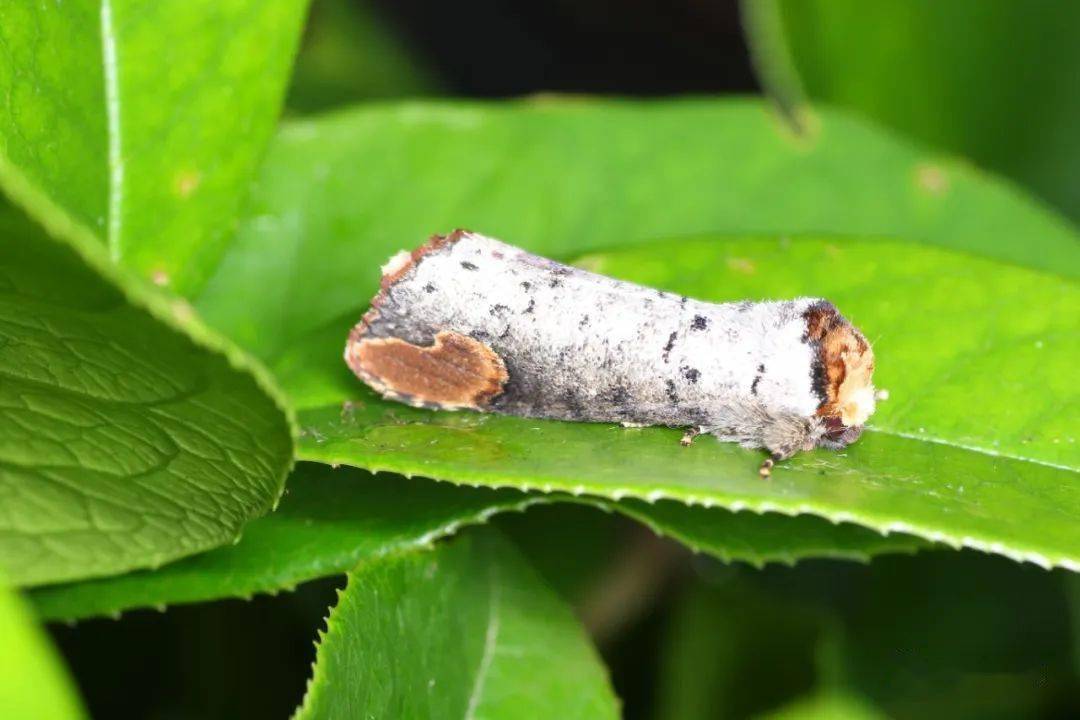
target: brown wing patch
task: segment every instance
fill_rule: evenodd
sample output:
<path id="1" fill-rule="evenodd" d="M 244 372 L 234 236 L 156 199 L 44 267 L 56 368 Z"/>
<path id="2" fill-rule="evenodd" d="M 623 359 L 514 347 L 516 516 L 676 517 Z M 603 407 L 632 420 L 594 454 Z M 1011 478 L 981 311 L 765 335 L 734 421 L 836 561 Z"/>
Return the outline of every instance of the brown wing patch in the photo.
<path id="1" fill-rule="evenodd" d="M 347 362 L 356 375 L 383 395 L 417 405 L 453 409 L 463 408 L 482 409 L 503 391 L 508 375 L 502 359 L 487 345 L 466 335 L 450 331 L 439 331 L 430 347 L 422 347 L 397 338 L 351 338 L 346 351 Z"/>
<path id="2" fill-rule="evenodd" d="M 818 349 L 818 360 L 815 370 L 815 389 L 822 401 L 816 414 L 820 417 L 839 419 L 845 427 L 860 424 L 866 417 L 865 405 L 868 392 L 872 387 L 872 377 L 874 369 L 874 357 L 872 349 L 861 333 L 829 302 L 820 302 L 810 307 L 804 314 L 807 325 L 804 341 L 815 343 Z"/>

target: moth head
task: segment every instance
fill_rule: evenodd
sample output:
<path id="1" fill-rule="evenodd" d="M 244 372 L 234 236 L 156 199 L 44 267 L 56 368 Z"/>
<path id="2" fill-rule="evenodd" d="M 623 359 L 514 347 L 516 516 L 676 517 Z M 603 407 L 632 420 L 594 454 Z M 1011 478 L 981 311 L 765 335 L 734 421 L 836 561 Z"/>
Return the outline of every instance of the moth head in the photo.
<path id="1" fill-rule="evenodd" d="M 821 401 L 817 413 L 825 427 L 824 437 L 834 442 L 846 445 L 858 437 L 862 427 L 875 410 L 875 392 L 872 380 L 875 362 L 872 348 L 860 331 L 844 318 L 832 304 L 826 301 L 820 301 L 813 304 L 804 314 L 807 323 L 806 340 L 816 345 L 815 389 Z"/>

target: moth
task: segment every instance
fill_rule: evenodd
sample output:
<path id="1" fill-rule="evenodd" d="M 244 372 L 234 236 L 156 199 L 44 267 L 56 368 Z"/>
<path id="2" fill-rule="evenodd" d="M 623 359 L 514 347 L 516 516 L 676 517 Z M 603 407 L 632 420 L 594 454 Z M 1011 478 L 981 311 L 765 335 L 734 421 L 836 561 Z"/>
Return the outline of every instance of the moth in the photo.
<path id="1" fill-rule="evenodd" d="M 755 302 L 709 303 L 603 276 L 540 257 L 488 237 L 459 229 L 447 235 L 436 235 L 416 250 L 396 254 L 382 269 L 381 287 L 366 313 L 349 334 L 344 357 L 352 372 L 382 396 L 414 406 L 446 410 L 466 409 L 538 418 L 687 428 L 684 445 L 701 432 L 770 452 L 760 471 L 767 477 L 774 462 L 815 447 L 842 448 L 855 441 L 875 407 L 873 351 L 863 335 L 827 300 L 816 298 Z"/>

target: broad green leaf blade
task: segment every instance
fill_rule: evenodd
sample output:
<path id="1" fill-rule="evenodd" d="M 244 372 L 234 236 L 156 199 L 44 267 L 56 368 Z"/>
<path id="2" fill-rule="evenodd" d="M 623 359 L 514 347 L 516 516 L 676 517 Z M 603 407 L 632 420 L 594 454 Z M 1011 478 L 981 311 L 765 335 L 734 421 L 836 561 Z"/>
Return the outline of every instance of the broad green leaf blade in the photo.
<path id="1" fill-rule="evenodd" d="M 1076 3 L 1046 2 L 1025 3 L 1012 0 L 915 0 L 908 2 L 866 4 L 855 0 L 748 0 L 742 4 L 760 75 L 769 92 L 800 115 L 799 105 L 808 99 L 848 108 L 946 151 L 962 154 L 987 167 L 1023 182 L 1076 219 L 1080 218 L 1080 137 L 1074 130 L 1080 122 L 1080 46 L 1075 39 L 1080 23 L 1080 7 Z"/>
<path id="2" fill-rule="evenodd" d="M 36 625 L 35 618 L 18 595 L 0 583 L 0 648 L 0 716 L 8 720 L 70 720 L 84 716 L 73 685 L 44 633 Z"/>
<path id="3" fill-rule="evenodd" d="M 544 496 L 524 494 L 518 491 L 458 488 L 446 484 L 383 474 L 372 475 L 349 468 L 333 469 L 323 465 L 301 464 L 289 479 L 287 491 L 276 511 L 247 525 L 240 542 L 173 563 L 163 568 L 96 580 L 39 588 L 30 595 L 40 615 L 49 620 L 66 620 L 118 613 L 125 610 L 289 590 L 302 582 L 346 572 L 359 564 L 396 552 L 427 547 L 467 525 L 483 522 L 493 514 L 550 501 Z"/>
<path id="4" fill-rule="evenodd" d="M 348 717 L 512 718 L 617 718 L 618 706 L 601 663 L 571 611 L 507 542 L 491 531 L 468 533 L 431 551 L 404 552 L 364 565 L 349 576 L 349 584 L 328 620 L 328 629 L 319 647 L 313 677 L 297 718 Z"/>
<path id="5" fill-rule="evenodd" d="M 6 100 L 0 104 L 0 165 L 9 164 L 19 169 L 27 182 L 43 188 L 67 213 L 103 238 L 107 231 L 108 193 L 107 175 L 108 155 L 100 21 L 102 3 L 85 0 L 59 6 L 37 3 L 5 3 L 0 10 L 0 96 Z"/>
<path id="6" fill-rule="evenodd" d="M 270 363 L 279 360 L 328 324 L 357 318 L 378 286 L 374 269 L 399 249 L 415 247 L 432 234 L 464 226 L 550 256 L 562 257 L 654 239 L 709 233 L 884 235 L 996 257 L 1080 277 L 1080 240 L 1062 219 L 992 178 L 839 113 L 823 112 L 819 131 L 809 139 L 794 139 L 763 102 L 744 100 L 649 103 L 549 100 L 503 104 L 421 103 L 379 106 L 284 125 L 269 151 L 235 242 L 196 303 L 211 323 Z M 309 405 L 307 397 L 293 392 L 296 403 Z"/>
<path id="7" fill-rule="evenodd" d="M 1080 567 L 1078 400 L 1071 364 L 1078 353 L 1080 289 L 1061 277 L 966 255 L 890 241 L 728 239 L 674 242 L 588 257 L 582 262 L 591 269 L 710 300 L 823 294 L 832 299 L 875 341 L 879 384 L 892 394 L 873 419 L 872 431 L 843 453 L 815 450 L 782 465 L 768 483 L 757 478 L 758 454 L 704 437 L 688 450 L 678 446 L 677 431 L 535 421 L 517 418 L 422 411 L 379 400 L 353 382 L 352 414 L 342 415 L 338 404 L 302 412 L 301 458 L 479 484 L 613 497 L 671 498 L 690 503 L 793 514 L 805 513 L 1002 554 L 1046 566 Z M 335 350 L 325 365 L 326 386 L 347 387 Z M 331 347 L 329 336 L 304 348 Z M 308 373 L 324 367 L 307 355 Z"/>
<path id="8" fill-rule="evenodd" d="M 769 562 L 792 562 L 807 557 L 837 557 L 862 560 L 884 553 L 913 552 L 928 545 L 925 541 L 897 533 L 887 536 L 856 526 L 833 524 L 815 517 L 791 518 L 780 515 L 733 514 L 724 510 L 687 507 L 678 503 L 617 502 L 482 488 L 460 488 L 448 484 L 304 463 L 290 476 L 286 493 L 276 511 L 247 525 L 239 542 L 169 564 L 157 570 L 36 588 L 30 595 L 39 614 L 47 620 L 72 620 L 138 609 L 290 590 L 300 583 L 349 571 L 361 563 L 401 550 L 424 547 L 467 526 L 483 522 L 496 513 L 520 511 L 537 504 L 565 501 L 622 513 L 701 552 L 729 561 L 745 561 L 759 566 Z"/>
<path id="9" fill-rule="evenodd" d="M 76 0 L 63 3 L 6 3 L 0 14 L 0 98 L 0 158 L 13 166 L 71 216 L 106 243 L 112 258 L 184 293 L 198 287 L 232 235 L 234 217 L 247 190 L 251 174 L 274 127 L 306 5 L 305 0 L 167 0 L 148 4 L 131 0 Z"/>
<path id="10" fill-rule="evenodd" d="M 190 318 L 186 304 L 169 304 L 133 283 L 125 296 L 67 248 L 45 239 L 24 219 L 7 213 L 0 218 L 0 357 L 0 568 L 16 584 L 35 584 L 102 575 L 155 565 L 234 540 L 244 522 L 267 511 L 277 500 L 291 460 L 290 426 L 285 415 L 240 357 L 207 351 L 223 347 Z M 106 264 L 94 268 L 109 275 Z M 173 316 L 170 325 L 158 319 Z"/>

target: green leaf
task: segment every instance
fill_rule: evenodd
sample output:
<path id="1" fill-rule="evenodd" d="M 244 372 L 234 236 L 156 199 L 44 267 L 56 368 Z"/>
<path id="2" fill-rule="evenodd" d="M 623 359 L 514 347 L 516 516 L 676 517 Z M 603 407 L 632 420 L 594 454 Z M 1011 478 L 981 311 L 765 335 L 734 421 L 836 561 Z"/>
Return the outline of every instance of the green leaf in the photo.
<path id="1" fill-rule="evenodd" d="M 0 582 L 0 637 L 4 638 L 0 646 L 0 716 L 8 720 L 69 720 L 85 716 L 77 698 L 74 687 L 46 636 L 37 626 L 31 613 L 17 594 Z"/>
<path id="2" fill-rule="evenodd" d="M 599 659 L 571 611 L 507 542 L 491 531 L 467 534 L 432 550 L 400 553 L 364 565 L 350 575 L 348 587 L 328 620 L 328 630 L 319 647 L 314 674 L 297 718 L 342 717 L 519 718 L 617 718 L 619 708 Z"/>
<path id="3" fill-rule="evenodd" d="M 498 511 L 519 510 L 548 499 L 511 490 L 468 489 L 424 480 L 412 480 L 390 475 L 372 475 L 348 468 L 336 470 L 318 464 L 301 464 L 289 479 L 288 488 L 278 510 L 247 525 L 241 541 L 152 571 L 137 572 L 121 576 L 37 589 L 30 595 L 40 615 L 51 620 L 114 614 L 124 610 L 230 597 L 249 597 L 256 593 L 291 589 L 301 582 L 346 572 L 359 564 L 399 551 L 425 547 L 465 525 L 479 523 Z"/>
<path id="4" fill-rule="evenodd" d="M 0 256 L 5 307 L 3 346 L 7 380 L 0 391 L 0 485 L 10 499 L 0 512 L 0 563 L 17 583 L 31 584 L 106 574 L 165 562 L 232 540 L 246 521 L 274 504 L 291 461 L 290 419 L 266 373 L 200 322 L 189 304 L 168 299 L 110 263 L 117 260 L 147 276 L 185 291 L 197 287 L 219 256 L 254 167 L 273 126 L 304 8 L 303 0 L 200 2 L 169 1 L 145 6 L 125 0 L 60 4 L 11 4 L 0 13 L 0 158 L 0 187 L 76 253 L 55 248 L 18 218 L 2 220 L 9 243 Z"/>
<path id="5" fill-rule="evenodd" d="M 247 191 L 250 176 L 273 129 L 306 6 L 305 0 L 166 0 L 149 4 L 123 0 L 75 0 L 63 3 L 6 3 L 0 14 L 0 98 L 0 166 L 9 165 L 106 244 L 113 259 L 186 293 L 198 287 L 232 235 L 234 217 Z"/>
<path id="6" fill-rule="evenodd" d="M 518 418 L 422 411 L 379 400 L 354 385 L 352 413 L 343 416 L 338 405 L 302 411 L 300 458 L 479 484 L 603 496 L 676 499 L 690 503 L 793 514 L 809 513 L 885 531 L 901 531 L 957 546 L 966 546 L 1048 566 L 1080 567 L 1080 493 L 1076 481 L 1080 458 L 1076 422 L 1079 392 L 1071 372 L 1080 347 L 1077 284 L 1061 277 L 947 251 L 890 241 L 845 242 L 805 238 L 796 240 L 745 239 L 680 241 L 590 256 L 581 263 L 591 269 L 708 300 L 823 295 L 831 298 L 875 341 L 879 384 L 893 395 L 874 416 L 871 431 L 843 453 L 816 450 L 782 464 L 769 483 L 757 478 L 758 454 L 703 438 L 688 450 L 678 446 L 678 431 L 663 429 L 628 430 L 609 425 L 544 422 Z M 326 367 L 328 378 L 341 372 Z"/>
<path id="7" fill-rule="evenodd" d="M 1074 3 L 1023 3 L 1012 0 L 922 0 L 867 5 L 856 0 L 754 0 L 742 4 L 761 79 L 771 94 L 801 117 L 806 99 L 848 108 L 941 149 L 970 157 L 981 165 L 1025 183 L 1076 219 L 1080 219 L 1080 137 L 1074 130 L 1080 122 L 1080 48 L 1074 33 L 1080 22 L 1080 6 Z"/>
<path id="8" fill-rule="evenodd" d="M 154 565 L 231 541 L 245 522 L 269 509 L 276 501 L 291 461 L 290 427 L 284 414 L 239 357 L 207 352 L 221 345 L 192 319 L 185 303 L 170 303 L 132 283 L 126 297 L 65 246 L 51 243 L 23 218 L 8 213 L 0 219 L 0 347 L 0 568 L 16 584 L 34 584 L 101 575 Z M 116 275 L 100 261 L 96 271 Z"/>
<path id="9" fill-rule="evenodd" d="M 810 515 L 793 517 L 780 513 L 731 512 L 719 507 L 688 506 L 681 502 L 666 500 L 650 502 L 628 498 L 609 504 L 610 508 L 641 522 L 660 535 L 671 537 L 695 551 L 709 555 L 725 562 L 739 561 L 760 568 L 770 563 L 794 564 L 799 561 L 812 558 L 829 558 L 867 562 L 878 555 L 898 553 L 907 554 L 930 548 L 933 544 L 921 538 L 898 532 L 884 534 L 847 522 L 832 522 Z"/>
<path id="10" fill-rule="evenodd" d="M 568 258 L 585 252 L 656 239 L 707 233 L 882 235 L 978 253 L 1079 277 L 1080 240 L 1064 221 L 995 179 L 839 113 L 822 112 L 820 129 L 810 138 L 794 139 L 761 101 L 739 100 L 648 103 L 551 100 L 500 104 L 420 103 L 377 106 L 284 125 L 271 147 L 234 243 L 195 303 L 210 323 L 272 365 L 300 407 L 349 397 L 343 376 L 309 370 L 310 357 L 335 358 L 341 338 L 317 335 L 355 322 L 378 286 L 377 267 L 396 251 L 417 246 L 431 234 L 465 226 L 549 256 Z"/>
<path id="11" fill-rule="evenodd" d="M 290 476 L 286 493 L 277 511 L 247 524 L 239 542 L 173 563 L 156 570 L 37 588 L 30 595 L 40 616 L 53 621 L 117 614 L 126 610 L 290 590 L 300 583 L 345 572 L 362 563 L 404 549 L 423 547 L 468 525 L 484 522 L 491 515 L 557 501 L 576 501 L 590 507 L 623 513 L 704 553 L 729 561 L 740 560 L 760 565 L 766 562 L 791 562 L 804 557 L 825 556 L 861 559 L 888 552 L 911 552 L 926 546 L 925 541 L 896 533 L 886 536 L 856 526 L 833 524 L 815 517 L 793 518 L 777 515 L 734 514 L 718 509 L 693 508 L 677 503 L 610 502 L 598 499 L 522 493 L 511 489 L 461 488 L 443 483 L 304 463 Z"/>

